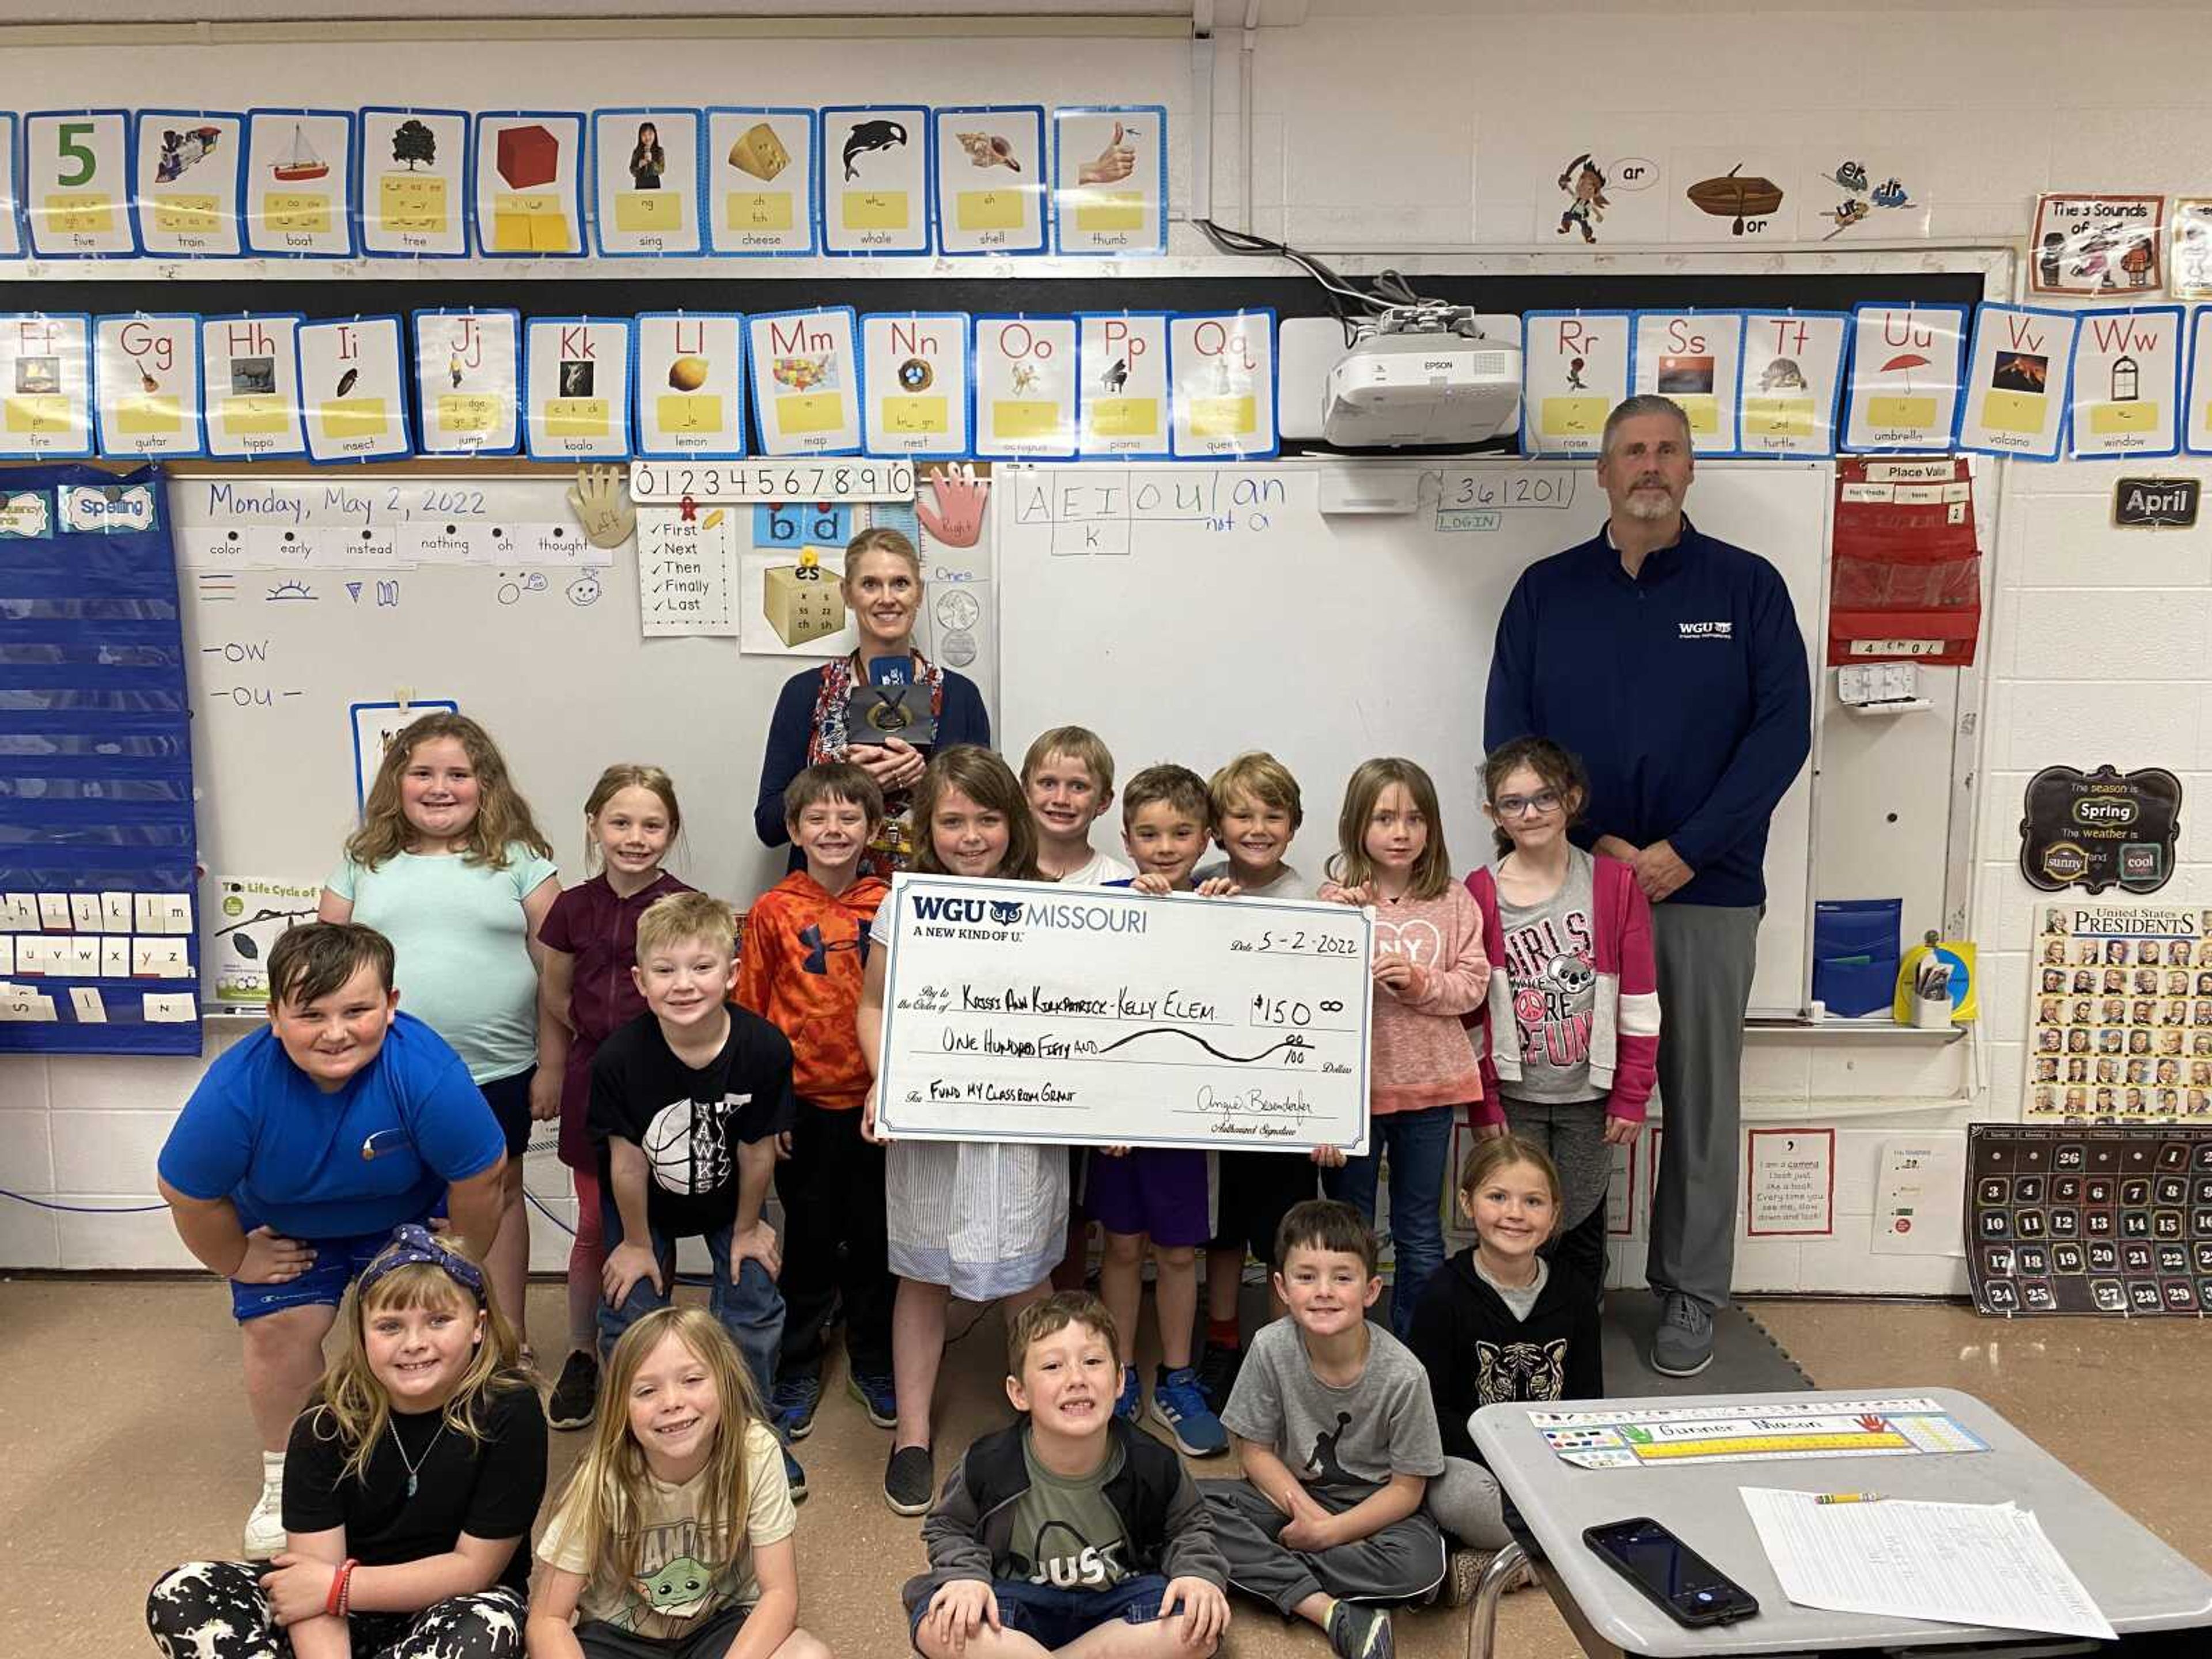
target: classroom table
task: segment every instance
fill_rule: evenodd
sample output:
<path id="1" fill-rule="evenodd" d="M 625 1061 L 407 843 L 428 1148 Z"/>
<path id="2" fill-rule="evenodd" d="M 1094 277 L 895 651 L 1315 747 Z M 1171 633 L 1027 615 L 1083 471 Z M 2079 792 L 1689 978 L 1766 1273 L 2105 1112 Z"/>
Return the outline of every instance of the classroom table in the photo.
<path id="1" fill-rule="evenodd" d="M 1662 1400 L 1516 1403 L 1483 1407 L 1470 1423 L 1474 1441 L 1519 1516 L 1516 1539 L 1486 1570 L 1474 1605 L 1468 1659 L 1490 1659 L 1499 1594 L 1525 1559 L 1592 1659 L 1711 1659 L 1712 1656 L 1821 1653 L 1841 1649 L 1939 1650 L 1945 1654 L 2088 1652 L 2111 1645 L 2075 1638 L 1796 1607 L 1784 1595 L 1737 1488 L 1748 1485 L 1815 1492 L 1875 1491 L 1893 1498 L 1994 1504 L 2013 1499 L 2031 1510 L 2120 1637 L 2119 1648 L 2148 1647 L 2212 1653 L 2212 1637 L 2168 1638 L 2156 1634 L 2212 1626 L 2212 1581 L 1981 1401 L 1955 1389 L 1904 1387 L 1870 1390 L 1671 1396 Z M 1942 1455 L 1832 1456 L 1586 1469 L 1562 1462 L 1528 1419 L 1533 1411 L 1724 1406 L 1748 1409 L 1874 1398 L 1930 1398 L 1990 1448 L 1985 1452 Z M 1734 1624 L 1692 1631 L 1675 1623 L 1586 1547 L 1584 1528 L 1641 1515 L 1656 1519 L 1759 1600 L 1760 1613 Z"/>

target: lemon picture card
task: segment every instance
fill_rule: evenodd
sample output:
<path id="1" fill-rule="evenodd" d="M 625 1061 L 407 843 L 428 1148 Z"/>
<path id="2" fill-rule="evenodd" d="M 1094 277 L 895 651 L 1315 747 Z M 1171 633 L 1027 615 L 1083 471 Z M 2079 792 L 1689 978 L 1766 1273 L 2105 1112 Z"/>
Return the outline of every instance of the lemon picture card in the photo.
<path id="1" fill-rule="evenodd" d="M 929 252 L 930 112 L 923 106 L 827 106 L 818 112 L 823 252 L 830 255 L 917 255 Z"/>
<path id="2" fill-rule="evenodd" d="M 1167 247 L 1167 113 L 1164 106 L 1060 106 L 1053 111 L 1053 241 L 1061 255 L 1157 256 Z"/>
<path id="3" fill-rule="evenodd" d="M 356 249 L 349 198 L 356 116 L 351 111 L 258 109 L 248 111 L 245 217 L 246 246 L 257 253 L 307 258 L 351 258 Z"/>
<path id="4" fill-rule="evenodd" d="M 204 318 L 201 321 L 202 405 L 206 419 L 207 454 L 220 459 L 271 459 L 303 457 L 307 448 L 298 386 L 297 331 L 304 319 L 297 314 Z"/>
<path id="5" fill-rule="evenodd" d="M 200 396 L 199 318 L 191 313 L 102 316 L 95 322 L 94 344 L 97 448 L 103 456 L 146 459 L 196 457 L 204 453 Z"/>
<path id="6" fill-rule="evenodd" d="M 747 320 L 749 371 L 759 450 L 769 456 L 856 453 L 861 447 L 863 380 L 855 313 L 852 307 L 826 307 L 814 310 L 755 314 Z"/>
<path id="7" fill-rule="evenodd" d="M 2069 403 L 2071 359 L 2078 313 L 2038 307 L 1983 305 L 1977 312 L 1955 448 L 2041 462 L 2056 461 Z"/>
<path id="8" fill-rule="evenodd" d="M 403 326 L 398 316 L 373 316 L 304 324 L 298 331 L 301 390 L 310 458 L 318 462 L 357 461 L 405 456 L 412 450 L 408 419 Z"/>
<path id="9" fill-rule="evenodd" d="M 1967 313 L 1965 307 L 1869 302 L 1853 307 L 1842 448 L 1859 452 L 1917 451 L 1948 449 L 1956 423 Z"/>
<path id="10" fill-rule="evenodd" d="M 434 258 L 464 258 L 469 251 L 466 184 L 471 160 L 467 113 L 453 110 L 371 106 L 360 111 L 356 191 L 362 251 L 369 257 Z"/>
<path id="11" fill-rule="evenodd" d="M 539 460 L 621 460 L 629 458 L 632 336 L 629 319 L 530 318 L 525 326 L 523 396 L 526 452 Z"/>
<path id="12" fill-rule="evenodd" d="M 1639 312 L 1635 313 L 1632 343 L 1632 386 L 1635 394 L 1656 393 L 1675 401 L 1687 416 L 1695 453 L 1711 456 L 1732 455 L 1737 452 L 1739 372 L 1741 355 L 1742 314 L 1732 312 Z"/>
<path id="13" fill-rule="evenodd" d="M 935 198 L 939 249 L 945 253 L 1042 254 L 1048 250 L 1044 206 L 1048 181 L 1044 110 L 1037 106 L 937 108 L 934 112 Z"/>
<path id="14" fill-rule="evenodd" d="M 1740 452 L 1748 456 L 1823 457 L 1835 453 L 1836 426 L 1850 318 L 1841 312 L 1747 313 L 1744 319 L 1739 394 Z"/>
<path id="15" fill-rule="evenodd" d="M 20 117 L 11 111 L 0 112 L 0 258 L 11 259 L 21 258 L 24 249 L 21 206 L 21 201 L 19 142 L 21 129 Z"/>
<path id="16" fill-rule="evenodd" d="M 1073 457 L 1077 448 L 1079 331 L 1073 316 L 979 315 L 975 318 L 972 369 L 975 415 L 975 456 L 988 459 L 1048 459 Z"/>
<path id="17" fill-rule="evenodd" d="M 90 317 L 73 314 L 24 313 L 0 315 L 0 458 L 23 459 L 81 457 L 93 454 Z"/>
<path id="18" fill-rule="evenodd" d="M 963 457 L 969 452 L 969 319 L 965 313 L 873 313 L 861 319 L 861 345 L 866 395 L 865 409 L 865 449 L 872 456 Z"/>
<path id="19" fill-rule="evenodd" d="M 232 258 L 244 253 L 241 219 L 246 161 L 245 116 L 236 112 L 141 110 L 135 116 L 135 211 L 139 246 L 148 255 Z"/>
<path id="20" fill-rule="evenodd" d="M 742 257 L 812 254 L 817 247 L 816 210 L 817 132 L 814 112 L 806 107 L 719 106 L 706 111 L 705 161 L 708 247 L 715 254 Z"/>
<path id="21" fill-rule="evenodd" d="M 1170 453 L 1168 313 L 1121 312 L 1079 314 L 1079 453 L 1086 459 L 1167 459 Z"/>
<path id="22" fill-rule="evenodd" d="M 1268 308 L 1227 313 L 1176 315 L 1170 322 L 1171 450 L 1177 459 L 1241 459 L 1271 457 L 1278 452 L 1273 312 Z"/>
<path id="23" fill-rule="evenodd" d="M 701 223 L 702 183 L 701 164 L 702 119 L 697 109 L 621 109 L 598 110 L 592 119 L 596 239 L 603 257 L 658 257 L 698 253 L 703 247 Z"/>
<path id="24" fill-rule="evenodd" d="M 477 115 L 474 145 L 476 239 L 479 253 L 488 257 L 577 256 L 584 252 L 582 197 L 584 120 L 580 113 L 521 111 Z"/>
<path id="25" fill-rule="evenodd" d="M 1530 456 L 1595 456 L 1600 453 L 1603 426 L 1609 410 L 1629 394 L 1632 313 L 1624 311 L 1532 311 L 1525 314 L 1523 333 L 1524 368 L 1521 447 Z"/>
<path id="26" fill-rule="evenodd" d="M 735 459 L 745 455 L 743 405 L 744 399 L 744 318 L 738 313 L 641 313 L 635 320 L 637 454 L 650 459 Z"/>
<path id="27" fill-rule="evenodd" d="M 2082 313 L 2075 334 L 2069 378 L 2069 450 L 2074 459 L 2131 459 L 2170 456 L 2179 453 L 2185 311 L 2177 305 Z"/>
<path id="28" fill-rule="evenodd" d="M 22 199 L 31 252 L 41 259 L 131 256 L 137 246 L 129 205 L 131 198 L 129 118 L 122 110 L 29 112 L 23 118 Z"/>
<path id="29" fill-rule="evenodd" d="M 500 455 L 520 450 L 520 318 L 515 310 L 429 310 L 414 313 L 416 395 L 420 424 L 420 451 L 428 455 Z"/>

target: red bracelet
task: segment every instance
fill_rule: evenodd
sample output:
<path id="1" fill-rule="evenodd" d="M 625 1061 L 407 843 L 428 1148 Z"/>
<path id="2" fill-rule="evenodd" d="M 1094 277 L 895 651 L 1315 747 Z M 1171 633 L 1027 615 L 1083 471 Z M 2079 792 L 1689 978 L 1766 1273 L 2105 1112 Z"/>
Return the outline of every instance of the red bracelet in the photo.
<path id="1" fill-rule="evenodd" d="M 356 1559 L 349 1558 L 341 1563 L 335 1572 L 326 1597 L 325 1612 L 328 1616 L 339 1617 L 344 1614 L 350 1574 L 356 1564 Z"/>

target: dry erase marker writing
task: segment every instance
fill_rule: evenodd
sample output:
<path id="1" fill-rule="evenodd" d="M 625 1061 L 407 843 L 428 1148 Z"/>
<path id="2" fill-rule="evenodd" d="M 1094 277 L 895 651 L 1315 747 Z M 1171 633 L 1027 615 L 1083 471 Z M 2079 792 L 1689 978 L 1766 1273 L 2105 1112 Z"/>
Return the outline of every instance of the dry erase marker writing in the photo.
<path id="1" fill-rule="evenodd" d="M 1816 1504 L 1822 1505 L 1879 1502 L 1883 1495 L 1877 1492 L 1838 1492 L 1818 1494 L 1815 1499 Z"/>

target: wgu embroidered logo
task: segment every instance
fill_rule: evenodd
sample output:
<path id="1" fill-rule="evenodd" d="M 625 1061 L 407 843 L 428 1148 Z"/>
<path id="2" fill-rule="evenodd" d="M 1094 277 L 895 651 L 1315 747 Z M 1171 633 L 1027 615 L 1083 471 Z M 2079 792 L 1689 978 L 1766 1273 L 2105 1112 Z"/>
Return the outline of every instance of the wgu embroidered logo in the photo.
<path id="1" fill-rule="evenodd" d="M 1733 640 L 1733 621 L 1712 621 L 1709 622 L 1681 622 L 1678 623 L 1680 636 L 1685 639 L 1708 639 Z"/>

